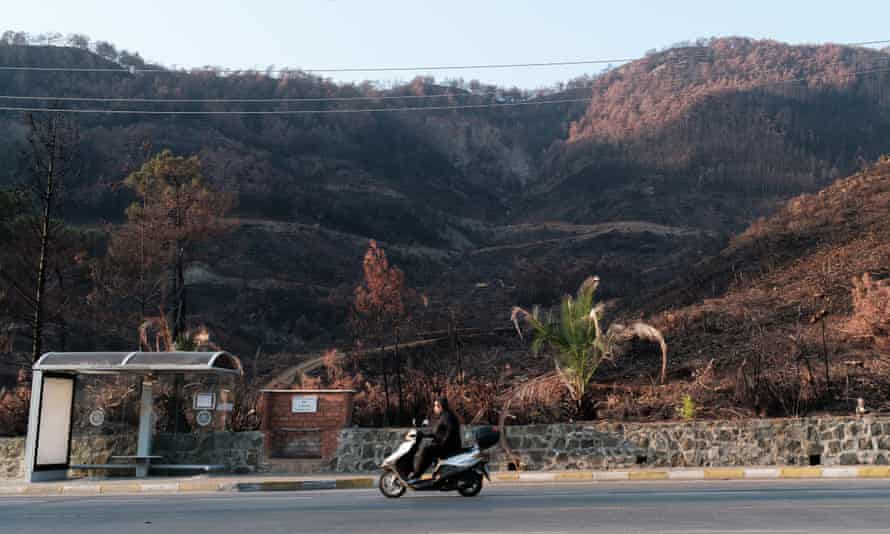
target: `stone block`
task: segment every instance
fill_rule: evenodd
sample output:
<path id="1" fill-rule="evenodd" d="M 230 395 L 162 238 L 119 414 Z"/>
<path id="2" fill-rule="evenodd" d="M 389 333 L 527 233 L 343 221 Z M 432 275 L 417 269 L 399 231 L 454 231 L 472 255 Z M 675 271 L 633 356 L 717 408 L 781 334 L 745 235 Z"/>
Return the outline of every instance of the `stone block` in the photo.
<path id="1" fill-rule="evenodd" d="M 839 461 L 840 465 L 856 465 L 860 464 L 858 456 L 855 452 L 846 452 L 841 455 Z"/>

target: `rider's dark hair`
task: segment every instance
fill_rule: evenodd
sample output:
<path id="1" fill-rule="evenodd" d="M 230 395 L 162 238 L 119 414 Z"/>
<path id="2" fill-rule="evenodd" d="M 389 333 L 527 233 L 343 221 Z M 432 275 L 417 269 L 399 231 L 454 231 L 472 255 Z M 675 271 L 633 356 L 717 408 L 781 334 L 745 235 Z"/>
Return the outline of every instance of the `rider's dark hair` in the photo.
<path id="1" fill-rule="evenodd" d="M 441 408 L 444 412 L 449 410 L 449 406 L 447 397 L 443 396 L 439 396 L 436 400 L 439 404 Z"/>

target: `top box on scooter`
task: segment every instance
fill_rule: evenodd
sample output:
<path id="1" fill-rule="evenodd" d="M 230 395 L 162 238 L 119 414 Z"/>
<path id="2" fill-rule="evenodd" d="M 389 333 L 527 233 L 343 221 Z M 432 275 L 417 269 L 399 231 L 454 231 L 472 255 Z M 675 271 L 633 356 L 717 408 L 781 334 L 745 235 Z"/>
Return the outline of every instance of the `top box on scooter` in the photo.
<path id="1" fill-rule="evenodd" d="M 500 432 L 491 427 L 482 427 L 476 430 L 475 435 L 476 442 L 479 448 L 484 450 L 494 446 L 500 441 Z"/>

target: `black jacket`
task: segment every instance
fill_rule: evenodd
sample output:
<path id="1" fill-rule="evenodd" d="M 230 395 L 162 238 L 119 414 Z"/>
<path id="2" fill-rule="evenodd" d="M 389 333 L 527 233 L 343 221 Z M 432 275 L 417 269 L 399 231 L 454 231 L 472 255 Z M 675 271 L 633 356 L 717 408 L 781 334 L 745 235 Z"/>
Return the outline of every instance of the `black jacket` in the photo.
<path id="1" fill-rule="evenodd" d="M 449 410 L 443 410 L 435 424 L 433 432 L 436 444 L 440 446 L 440 452 L 443 457 L 454 454 L 462 449 L 462 445 L 460 424 L 456 416 Z"/>

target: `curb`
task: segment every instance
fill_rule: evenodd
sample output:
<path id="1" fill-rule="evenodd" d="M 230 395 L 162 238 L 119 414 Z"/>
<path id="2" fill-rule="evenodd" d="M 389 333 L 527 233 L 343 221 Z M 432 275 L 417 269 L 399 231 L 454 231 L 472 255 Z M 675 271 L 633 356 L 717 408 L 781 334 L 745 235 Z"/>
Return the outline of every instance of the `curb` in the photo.
<path id="1" fill-rule="evenodd" d="M 371 477 L 365 477 L 361 478 L 342 479 L 322 480 L 312 480 L 304 481 L 298 480 L 276 481 L 268 481 L 248 483 L 240 483 L 234 484 L 231 491 L 242 492 L 298 491 L 325 490 L 356 489 L 369 489 L 375 487 L 377 480 Z"/>
<path id="2" fill-rule="evenodd" d="M 283 480 L 248 482 L 218 481 L 210 480 L 190 480 L 174 482 L 153 482 L 140 483 L 136 482 L 84 484 L 68 484 L 36 483 L 32 484 L 0 485 L 0 497 L 19 496 L 91 496 L 114 495 L 151 494 L 157 495 L 170 494 L 232 492 L 306 491 L 317 490 L 369 489 L 376 486 L 377 478 L 367 477 L 323 480 Z"/>
<path id="3" fill-rule="evenodd" d="M 890 466 L 853 466 L 849 467 L 786 467 L 764 468 L 734 468 L 672 469 L 610 471 L 594 471 L 538 472 L 497 472 L 492 474 L 492 482 L 508 483 L 525 482 L 530 483 L 561 482 L 632 481 L 691 480 L 755 480 L 778 479 L 817 479 L 890 478 Z"/>
<path id="4" fill-rule="evenodd" d="M 800 479 L 869 479 L 890 478 L 890 466 L 840 466 L 836 467 L 789 467 L 670 469 L 594 471 L 528 472 L 493 472 L 491 476 L 493 484 L 526 483 L 585 483 L 631 481 L 690 481 Z M 330 490 L 371 489 L 377 486 L 377 476 L 360 476 L 362 477 L 306 480 L 294 479 L 264 480 L 248 482 L 239 482 L 231 480 L 189 480 L 158 482 L 110 482 L 91 484 L 59 484 L 47 483 L 0 485 L 0 496 L 92 496 L 146 494 L 174 494 L 228 492 L 284 492 Z"/>

